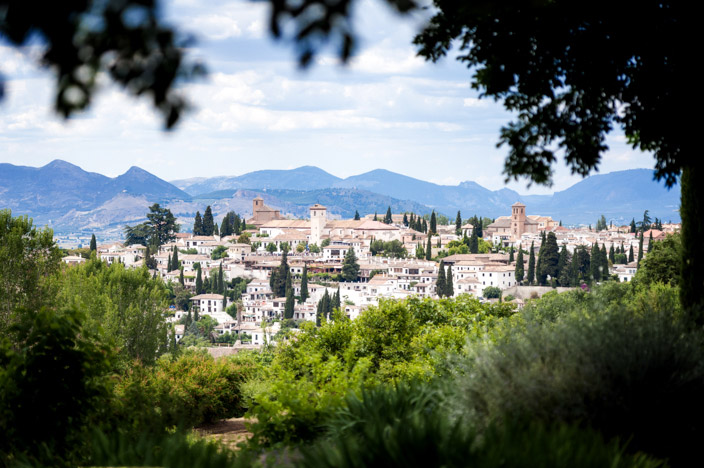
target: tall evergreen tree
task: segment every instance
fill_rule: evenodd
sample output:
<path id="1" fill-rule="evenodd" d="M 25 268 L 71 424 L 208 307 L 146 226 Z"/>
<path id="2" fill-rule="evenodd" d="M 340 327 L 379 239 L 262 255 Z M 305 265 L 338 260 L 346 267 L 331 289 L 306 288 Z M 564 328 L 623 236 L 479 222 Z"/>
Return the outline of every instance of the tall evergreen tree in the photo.
<path id="1" fill-rule="evenodd" d="M 462 231 L 462 223 L 461 212 L 458 210 L 455 222 L 455 231 L 457 236 L 460 236 Z"/>
<path id="2" fill-rule="evenodd" d="M 513 245 L 510 246 L 509 257 L 509 263 L 513 263 L 514 261 L 514 250 Z"/>
<path id="3" fill-rule="evenodd" d="M 178 257 L 178 248 L 175 248 L 173 254 L 171 262 L 172 262 L 171 266 L 169 270 L 172 271 L 180 269 L 181 263 L 180 265 L 180 261 Z"/>
<path id="4" fill-rule="evenodd" d="M 632 233 L 636 233 L 637 227 L 636 229 L 636 224 L 634 218 L 633 218 L 630 224 L 630 232 Z"/>
<path id="5" fill-rule="evenodd" d="M 590 256 L 585 246 L 578 246 L 575 250 L 572 260 L 572 275 L 570 279 L 571 286 L 578 286 L 581 282 L 590 280 L 591 272 Z"/>
<path id="6" fill-rule="evenodd" d="M 643 250 L 643 240 L 644 242 L 643 236 L 643 232 L 642 230 L 640 231 L 639 240 L 638 256 L 637 263 L 637 264 L 639 268 L 643 255 L 644 251 Z M 646 209 L 646 213 L 647 215 L 647 211 Z"/>
<path id="7" fill-rule="evenodd" d="M 478 253 L 478 241 L 477 228 L 473 229 L 472 234 L 469 239 L 469 249 L 470 253 L 474 254 Z"/>
<path id="8" fill-rule="evenodd" d="M 423 219 L 422 222 L 422 232 L 427 233 L 428 233 L 428 227 L 427 223 L 425 219 Z"/>
<path id="9" fill-rule="evenodd" d="M 193 235 L 195 236 L 199 236 L 203 235 L 203 225 L 201 215 L 199 211 L 197 211 L 194 222 L 193 231 Z"/>
<path id="10" fill-rule="evenodd" d="M 290 275 L 290 269 L 287 260 L 287 252 L 284 251 L 282 255 L 282 259 L 277 271 L 274 281 L 272 290 L 275 297 L 285 297 L 286 291 L 286 282 Z"/>
<path id="11" fill-rule="evenodd" d="M 218 294 L 224 294 L 225 291 L 224 276 L 222 265 L 222 261 L 219 266 L 218 279 Z"/>
<path id="12" fill-rule="evenodd" d="M 198 295 L 203 293 L 204 292 L 203 285 L 203 281 L 202 277 L 201 268 L 199 267 L 197 268 L 196 281 L 196 294 Z"/>
<path id="13" fill-rule="evenodd" d="M 303 272 L 302 275 L 301 284 L 300 303 L 304 303 L 309 296 L 308 285 L 308 275 L 307 264 L 304 264 Z"/>
<path id="14" fill-rule="evenodd" d="M 614 245 L 613 242 L 610 248 L 608 258 L 611 262 L 613 265 L 615 262 L 615 252 Z"/>
<path id="15" fill-rule="evenodd" d="M 179 281 L 181 285 L 181 286 L 185 286 L 185 279 L 184 277 L 183 268 L 180 268 Z"/>
<path id="16" fill-rule="evenodd" d="M 477 220 L 475 227 L 477 238 L 483 238 L 483 220 L 481 217 L 477 217 L 475 216 Z"/>
<path id="17" fill-rule="evenodd" d="M 557 279 L 560 286 L 569 286 L 570 270 L 570 260 L 566 245 L 563 245 L 559 256 L 557 269 L 558 273 Z"/>
<path id="18" fill-rule="evenodd" d="M 212 236 L 214 232 L 214 221 L 211 207 L 208 205 L 203 216 L 202 223 L 202 227 L 203 235 L 208 236 Z"/>
<path id="19" fill-rule="evenodd" d="M 551 231 L 546 237 L 546 239 L 541 249 L 541 252 L 538 259 L 538 264 L 536 269 L 539 273 L 538 280 L 539 284 L 543 285 L 547 285 L 547 277 L 557 278 L 559 273 L 558 266 L 560 253 L 555 234 Z"/>
<path id="20" fill-rule="evenodd" d="M 213 234 L 213 235 L 220 236 L 220 231 L 218 225 L 218 223 L 214 223 Z"/>
<path id="21" fill-rule="evenodd" d="M 603 265 L 601 263 L 601 259 L 600 250 L 596 241 L 592 246 L 590 264 L 591 276 L 594 281 L 601 281 L 603 269 Z"/>
<path id="22" fill-rule="evenodd" d="M 409 222 L 408 218 L 407 213 L 404 212 L 403 221 L 404 226 L 407 227 L 409 226 Z"/>
<path id="23" fill-rule="evenodd" d="M 427 260 L 431 260 L 432 258 L 432 237 L 429 233 L 427 240 L 427 244 L 425 252 L 425 259 Z"/>
<path id="24" fill-rule="evenodd" d="M 294 298 L 293 289 L 292 287 L 288 287 L 285 294 L 286 299 L 284 309 L 284 319 L 292 319 L 294 315 L 294 304 L 295 306 Z"/>
<path id="25" fill-rule="evenodd" d="M 335 310 L 341 310 L 341 298 L 339 284 L 336 292 L 333 297 L 332 304 L 332 309 Z"/>
<path id="26" fill-rule="evenodd" d="M 168 254 L 167 267 L 167 271 L 173 271 L 172 267 L 173 265 L 171 253 Z"/>
<path id="27" fill-rule="evenodd" d="M 344 258 L 342 268 L 342 277 L 344 281 L 351 282 L 356 281 L 359 275 L 360 268 L 355 255 L 354 250 L 351 246 L 347 252 Z"/>
<path id="28" fill-rule="evenodd" d="M 438 270 L 438 274 L 436 284 L 436 292 L 439 297 L 444 297 L 446 290 L 446 279 L 445 268 L 443 260 L 441 260 L 439 266 Z"/>
<path id="29" fill-rule="evenodd" d="M 520 284 L 523 280 L 524 276 L 524 266 L 523 251 L 519 244 L 519 247 L 516 259 L 515 274 L 516 281 Z"/>
<path id="30" fill-rule="evenodd" d="M 379 221 L 378 220 L 377 212 L 375 211 L 373 220 L 375 221 Z"/>
<path id="31" fill-rule="evenodd" d="M 434 234 L 438 233 L 437 232 L 437 220 L 435 212 L 434 213 L 434 209 L 431 214 L 430 221 L 429 230 Z"/>
<path id="32" fill-rule="evenodd" d="M 421 243 L 418 243 L 416 247 L 415 257 L 420 260 L 425 259 L 426 255 L 425 250 L 422 245 Z"/>
<path id="33" fill-rule="evenodd" d="M 652 229 L 650 232 L 649 238 L 649 242 L 647 252 L 650 253 L 652 249 L 653 244 Z"/>
<path id="34" fill-rule="evenodd" d="M 92 234 L 90 244 L 90 251 L 92 252 L 96 252 L 97 250 L 97 243 L 96 238 L 94 234 Z"/>
<path id="35" fill-rule="evenodd" d="M 529 254 L 528 270 L 526 279 L 528 284 L 532 284 L 535 279 L 535 263 L 534 244 L 532 241 L 530 249 Z"/>
<path id="36" fill-rule="evenodd" d="M 393 221 L 392 214 L 390 207 L 390 205 L 387 209 L 387 211 L 383 221 L 386 224 L 392 224 Z"/>
<path id="37" fill-rule="evenodd" d="M 634 252 L 632 244 L 629 249 L 628 260 L 629 263 L 633 262 L 635 260 L 634 256 Z"/>
<path id="38" fill-rule="evenodd" d="M 356 209 L 353 220 L 360 220 L 360 216 L 358 211 Z"/>
<path id="39" fill-rule="evenodd" d="M 452 271 L 452 267 L 448 265 L 447 272 L 445 282 L 445 296 L 448 297 L 453 297 L 454 295 L 453 276 Z"/>

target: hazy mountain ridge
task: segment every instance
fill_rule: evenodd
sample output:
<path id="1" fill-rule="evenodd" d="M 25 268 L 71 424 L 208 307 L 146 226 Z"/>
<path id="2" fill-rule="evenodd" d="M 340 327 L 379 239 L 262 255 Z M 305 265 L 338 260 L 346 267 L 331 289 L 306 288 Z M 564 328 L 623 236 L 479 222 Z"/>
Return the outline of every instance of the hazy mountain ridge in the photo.
<path id="1" fill-rule="evenodd" d="M 195 178 L 190 184 L 183 181 L 182 186 L 195 192 L 207 187 L 221 187 L 236 179 L 237 184 L 254 184 L 259 186 L 222 188 L 193 197 L 171 184 L 138 167 L 133 167 L 120 176 L 113 178 L 85 171 L 70 163 L 58 160 L 39 168 L 0 164 L 0 208 L 10 208 L 15 215 L 28 214 L 39 225 L 48 224 L 59 232 L 78 231 L 122 230 L 125 224 L 135 224 L 144 220 L 148 205 L 158 202 L 170 208 L 188 230 L 196 211 L 202 211 L 210 204 L 217 219 L 230 210 L 250 217 L 252 197 L 261 196 L 267 205 L 281 210 L 282 214 L 302 218 L 308 217 L 308 207 L 316 202 L 327 206 L 331 217 L 351 218 L 357 209 L 361 215 L 376 212 L 383 215 L 389 205 L 394 212 L 412 211 L 418 213 L 428 213 L 433 209 L 452 218 L 459 209 L 465 218 L 475 214 L 492 217 L 510 214 L 510 206 L 517 201 L 525 202 L 528 214 L 548 215 L 567 224 L 594 223 L 602 214 L 618 223 L 628 223 L 632 217 L 640 218 L 644 210 L 650 210 L 650 216 L 679 222 L 679 185 L 668 191 L 663 184 L 653 180 L 653 170 L 637 169 L 592 176 L 567 189 L 551 195 L 521 195 L 507 188 L 491 191 L 472 181 L 465 181 L 455 186 L 439 185 L 381 169 L 342 179 L 311 166 L 288 170 L 259 171 L 235 177 Z M 300 187 L 317 187 L 326 183 L 333 186 L 304 189 Z"/>

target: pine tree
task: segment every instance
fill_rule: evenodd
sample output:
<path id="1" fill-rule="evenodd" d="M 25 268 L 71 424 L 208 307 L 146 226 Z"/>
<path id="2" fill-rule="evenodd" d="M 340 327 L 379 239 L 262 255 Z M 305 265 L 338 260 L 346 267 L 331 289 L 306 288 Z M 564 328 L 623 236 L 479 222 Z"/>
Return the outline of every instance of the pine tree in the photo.
<path id="1" fill-rule="evenodd" d="M 220 236 L 220 231 L 217 223 L 214 223 L 213 234 L 213 235 Z"/>
<path id="2" fill-rule="evenodd" d="M 439 297 L 443 297 L 445 293 L 446 289 L 446 285 L 445 268 L 443 260 L 441 260 L 438 270 L 438 274 L 436 284 L 436 292 Z"/>
<path id="3" fill-rule="evenodd" d="M 513 245 L 510 246 L 509 257 L 509 263 L 513 263 L 514 261 L 514 250 Z"/>
<path id="4" fill-rule="evenodd" d="M 359 275 L 360 268 L 355 255 L 354 250 L 351 246 L 347 252 L 344 258 L 342 268 L 342 277 L 344 281 L 351 282 L 356 281 Z"/>
<path id="5" fill-rule="evenodd" d="M 643 231 L 641 230 L 639 238 L 639 243 L 638 254 L 637 265 L 639 268 L 643 255 L 643 240 L 644 242 L 643 235 Z M 647 214 L 647 209 L 646 211 L 646 216 Z"/>
<path id="6" fill-rule="evenodd" d="M 462 231 L 462 220 L 460 211 L 458 210 L 455 222 L 455 231 L 457 236 L 460 236 Z"/>
<path id="7" fill-rule="evenodd" d="M 172 262 L 172 257 L 170 253 L 168 254 L 167 267 L 167 271 L 173 271 L 172 268 L 173 263 Z"/>
<path id="8" fill-rule="evenodd" d="M 475 228 L 476 232 L 477 238 L 483 238 L 483 221 L 481 217 L 476 217 L 476 214 L 475 216 L 477 220 Z"/>
<path id="9" fill-rule="evenodd" d="M 332 308 L 337 310 L 341 310 L 341 298 L 339 285 L 338 284 L 338 288 L 333 298 Z"/>
<path id="10" fill-rule="evenodd" d="M 524 266 L 523 251 L 521 247 L 519 246 L 517 257 L 516 256 L 515 277 L 517 282 L 520 283 L 523 281 L 524 275 Z"/>
<path id="11" fill-rule="evenodd" d="M 210 206 L 207 206 L 202 220 L 202 226 L 203 235 L 208 236 L 212 236 L 214 231 L 214 221 L 212 211 Z"/>
<path id="12" fill-rule="evenodd" d="M 379 221 L 378 220 L 377 212 L 375 211 L 373 220 L 375 221 Z"/>
<path id="13" fill-rule="evenodd" d="M 634 261 L 634 255 L 633 246 L 631 245 L 629 249 L 628 260 L 629 264 L 630 263 Z"/>
<path id="14" fill-rule="evenodd" d="M 96 252 L 97 250 L 97 243 L 96 238 L 94 234 L 93 233 L 91 238 L 90 245 L 90 251 L 92 252 Z"/>
<path id="15" fill-rule="evenodd" d="M 408 218 L 407 213 L 404 212 L 403 221 L 404 226 L 408 227 L 409 226 L 409 222 Z"/>
<path id="16" fill-rule="evenodd" d="M 203 235 L 203 225 L 201 216 L 199 211 L 197 211 L 194 222 L 193 231 L 193 235 L 195 236 L 199 236 Z"/>
<path id="17" fill-rule="evenodd" d="M 558 279 L 559 285 L 565 287 L 570 286 L 571 272 L 571 258 L 566 246 L 563 245 L 558 263 Z"/>
<path id="18" fill-rule="evenodd" d="M 437 220 L 435 212 L 434 213 L 434 209 L 431 214 L 429 228 L 431 233 L 436 234 L 437 232 Z"/>
<path id="19" fill-rule="evenodd" d="M 454 295 L 453 276 L 452 272 L 452 268 L 450 265 L 447 269 L 447 272 L 445 282 L 445 296 L 448 297 L 453 297 Z"/>
<path id="20" fill-rule="evenodd" d="M 181 286 L 185 286 L 185 280 L 183 270 L 183 268 L 180 268 L 179 283 L 180 281 Z"/>
<path id="21" fill-rule="evenodd" d="M 431 240 L 432 236 L 428 234 L 427 244 L 425 254 L 425 259 L 427 260 L 431 260 L 432 258 L 432 245 Z"/>
<path id="22" fill-rule="evenodd" d="M 203 293 L 204 292 L 203 287 L 203 283 L 201 269 L 199 266 L 197 270 L 196 281 L 196 294 L 198 295 Z"/>
<path id="23" fill-rule="evenodd" d="M 534 248 L 534 244 L 532 241 L 529 253 L 528 271 L 526 279 L 528 284 L 532 284 L 535 279 L 535 259 Z"/>
<path id="24" fill-rule="evenodd" d="M 353 220 L 360 220 L 360 216 L 358 211 L 356 209 Z"/>
<path id="25" fill-rule="evenodd" d="M 634 218 L 633 218 L 630 224 L 630 232 L 632 233 L 636 233 L 637 229 L 636 228 L 636 224 Z"/>
<path id="26" fill-rule="evenodd" d="M 287 260 L 287 252 L 283 252 L 282 259 L 277 271 L 272 289 L 275 297 L 285 297 L 286 291 L 286 283 L 290 276 L 290 269 Z"/>
<path id="27" fill-rule="evenodd" d="M 299 303 L 304 303 L 309 296 L 308 285 L 308 279 L 307 264 L 304 264 L 303 272 L 302 275 L 301 286 L 300 299 Z"/>
<path id="28" fill-rule="evenodd" d="M 422 222 L 422 232 L 427 233 L 428 233 L 428 227 L 427 223 L 425 219 L 423 219 Z"/>
<path id="29" fill-rule="evenodd" d="M 608 258 L 611 262 L 613 265 L 615 262 L 615 251 L 613 243 L 612 244 L 610 248 Z"/>

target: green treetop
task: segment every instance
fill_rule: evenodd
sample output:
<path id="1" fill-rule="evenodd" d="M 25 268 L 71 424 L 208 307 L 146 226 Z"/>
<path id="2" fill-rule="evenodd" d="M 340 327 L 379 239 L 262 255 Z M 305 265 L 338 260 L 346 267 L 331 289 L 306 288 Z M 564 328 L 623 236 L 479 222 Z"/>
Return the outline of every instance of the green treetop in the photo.
<path id="1" fill-rule="evenodd" d="M 344 281 L 351 282 L 356 281 L 359 275 L 360 268 L 355 255 L 354 250 L 351 246 L 347 252 L 344 258 L 342 268 L 342 277 Z"/>

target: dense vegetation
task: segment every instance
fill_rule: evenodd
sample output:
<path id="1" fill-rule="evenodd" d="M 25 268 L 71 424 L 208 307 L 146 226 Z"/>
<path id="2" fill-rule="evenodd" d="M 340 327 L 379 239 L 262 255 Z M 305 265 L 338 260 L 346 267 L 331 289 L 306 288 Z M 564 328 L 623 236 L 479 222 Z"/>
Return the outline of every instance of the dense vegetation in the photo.
<path id="1" fill-rule="evenodd" d="M 164 321 L 165 304 L 178 293 L 179 286 L 164 286 L 144 269 L 131 271 L 93 259 L 78 267 L 61 268 L 49 231 L 35 229 L 28 220 L 2 212 L 1 238 L 0 265 L 41 265 L 41 274 L 2 278 L 3 335 L 0 347 L 0 453 L 2 466 L 48 465 L 135 466 L 433 466 L 685 466 L 697 453 L 704 417 L 704 337 L 680 306 L 676 275 L 667 261 L 678 248 L 678 237 L 654 245 L 632 285 L 609 282 L 591 289 L 546 294 L 517 311 L 512 304 L 482 304 L 466 295 L 454 299 L 385 301 L 364 311 L 354 322 L 335 311 L 317 325 L 305 322 L 279 332 L 277 346 L 218 360 L 175 344 Z M 191 428 L 208 422 L 245 415 L 250 419 L 251 439 L 236 453 L 193 435 Z"/>

